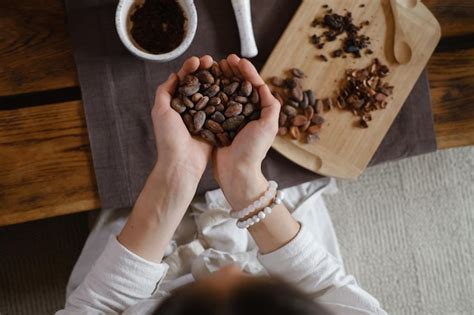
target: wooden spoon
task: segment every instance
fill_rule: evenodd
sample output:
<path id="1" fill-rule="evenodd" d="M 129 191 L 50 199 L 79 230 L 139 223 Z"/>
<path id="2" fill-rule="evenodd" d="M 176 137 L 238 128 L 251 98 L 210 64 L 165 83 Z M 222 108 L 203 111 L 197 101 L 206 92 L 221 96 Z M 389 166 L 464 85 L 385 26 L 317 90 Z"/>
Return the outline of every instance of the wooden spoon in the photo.
<path id="1" fill-rule="evenodd" d="M 412 50 L 408 43 L 407 43 L 405 35 L 400 25 L 399 20 L 398 7 L 397 0 L 390 0 L 391 7 L 394 20 L 394 56 L 397 62 L 401 64 L 406 64 L 411 61 L 412 54 Z"/>

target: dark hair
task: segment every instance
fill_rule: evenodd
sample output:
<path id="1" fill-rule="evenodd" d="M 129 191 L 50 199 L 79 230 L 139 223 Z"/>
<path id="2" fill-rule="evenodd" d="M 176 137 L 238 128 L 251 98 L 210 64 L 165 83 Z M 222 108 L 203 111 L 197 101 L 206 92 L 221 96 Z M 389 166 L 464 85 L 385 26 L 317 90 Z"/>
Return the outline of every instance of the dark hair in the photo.
<path id="1" fill-rule="evenodd" d="M 314 302 L 310 297 L 294 287 L 278 279 L 263 277 L 259 277 L 252 281 L 238 287 L 232 291 L 231 296 L 224 299 L 210 296 L 208 292 L 204 292 L 196 289 L 193 285 L 188 285 L 177 289 L 158 306 L 153 315 L 262 315 L 266 314 L 279 315 L 315 315 L 330 314 Z"/>

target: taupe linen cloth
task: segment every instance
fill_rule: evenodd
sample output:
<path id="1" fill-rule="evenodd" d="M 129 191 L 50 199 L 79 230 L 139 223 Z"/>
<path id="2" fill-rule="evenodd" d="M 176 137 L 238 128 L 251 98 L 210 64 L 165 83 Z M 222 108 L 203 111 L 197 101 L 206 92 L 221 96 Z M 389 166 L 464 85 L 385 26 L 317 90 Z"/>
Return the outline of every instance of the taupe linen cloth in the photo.
<path id="1" fill-rule="evenodd" d="M 127 51 L 120 41 L 115 29 L 115 10 L 117 0 L 65 0 L 69 31 L 71 36 L 81 89 L 101 204 L 103 208 L 119 208 L 132 206 L 140 191 L 155 161 L 156 151 L 150 116 L 156 86 L 167 78 L 170 72 L 177 71 L 188 56 L 208 54 L 218 59 L 240 51 L 239 35 L 230 1 L 216 0 L 197 0 L 198 28 L 193 43 L 183 56 L 173 61 L 162 64 L 146 62 L 136 58 Z M 382 162 L 420 154 L 436 150 L 436 145 L 427 75 L 423 73 L 372 161 L 371 165 Z M 300 3 L 295 0 L 252 0 L 252 17 L 259 55 L 251 60 L 258 68 L 262 67 Z M 262 166 L 266 176 L 279 182 L 282 188 L 315 179 L 317 175 L 298 166 L 271 149 Z M 198 187 L 198 195 L 217 187 L 209 165 Z"/>

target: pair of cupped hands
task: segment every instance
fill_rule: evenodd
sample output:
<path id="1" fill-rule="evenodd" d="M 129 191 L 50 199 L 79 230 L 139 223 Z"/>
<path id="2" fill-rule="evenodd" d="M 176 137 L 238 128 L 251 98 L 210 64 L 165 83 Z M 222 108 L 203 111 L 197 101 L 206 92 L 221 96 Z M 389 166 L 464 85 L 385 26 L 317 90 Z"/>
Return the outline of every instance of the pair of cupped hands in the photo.
<path id="1" fill-rule="evenodd" d="M 158 164 L 178 170 L 178 176 L 183 176 L 185 180 L 197 184 L 201 178 L 209 160 L 212 159 L 214 176 L 224 193 L 230 205 L 234 208 L 243 208 L 267 188 L 267 182 L 261 171 L 261 164 L 273 142 L 278 130 L 278 120 L 280 108 L 280 104 L 273 96 L 270 90 L 251 62 L 232 54 L 218 63 L 227 77 L 237 76 L 251 82 L 254 87 L 258 89 L 261 105 L 261 119 L 249 122 L 237 135 L 230 146 L 221 148 L 215 148 L 202 140 L 192 136 L 187 129 L 180 115 L 170 107 L 171 98 L 181 79 L 199 69 L 209 69 L 215 61 L 209 56 L 188 58 L 177 73 L 172 73 L 166 81 L 158 87 L 152 112 L 152 118 L 158 154 Z"/>

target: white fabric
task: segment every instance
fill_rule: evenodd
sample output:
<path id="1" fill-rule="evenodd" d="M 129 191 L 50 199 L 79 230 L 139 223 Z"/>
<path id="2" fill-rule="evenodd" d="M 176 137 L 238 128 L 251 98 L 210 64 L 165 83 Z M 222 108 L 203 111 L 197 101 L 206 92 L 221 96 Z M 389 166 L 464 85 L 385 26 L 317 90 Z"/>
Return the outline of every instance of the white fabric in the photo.
<path id="1" fill-rule="evenodd" d="M 68 292 L 75 291 L 68 297 L 66 308 L 56 314 L 77 314 L 80 310 L 89 313 L 94 309 L 98 311 L 128 314 L 150 314 L 170 290 L 205 276 L 230 263 L 239 265 L 244 271 L 254 274 L 264 274 L 268 273 L 278 275 L 312 295 L 317 302 L 324 305 L 337 314 L 384 314 L 377 301 L 357 285 L 354 278 L 345 274 L 334 230 L 321 195 L 323 191 L 335 191 L 335 187 L 326 180 L 320 180 L 284 190 L 286 196 L 285 203 L 296 219 L 302 223 L 302 227 L 295 239 L 277 251 L 266 255 L 258 255 L 255 244 L 246 230 L 238 229 L 229 214 L 230 208 L 220 190 L 207 192 L 204 199 L 194 201 L 191 206 L 191 214 L 195 220 L 195 229 L 189 229 L 189 220 L 184 220 L 183 224 L 187 225 L 187 229 L 179 228 L 174 243 L 169 247 L 174 249 L 170 255 L 165 258 L 162 264 L 153 264 L 133 254 L 117 242 L 115 237 L 111 237 L 104 252 L 92 268 L 95 252 L 89 251 L 95 246 L 102 247 L 107 236 L 118 234 L 125 221 L 123 214 L 115 219 L 116 213 L 106 212 L 102 215 L 88 240 L 79 260 L 83 265 L 77 264 L 71 276 Z M 187 236 L 180 235 L 180 231 L 187 231 Z M 152 294 L 153 290 L 159 283 L 159 289 Z"/>

